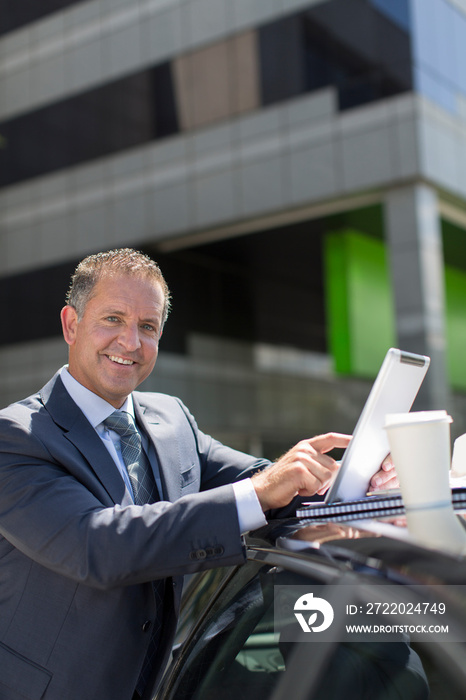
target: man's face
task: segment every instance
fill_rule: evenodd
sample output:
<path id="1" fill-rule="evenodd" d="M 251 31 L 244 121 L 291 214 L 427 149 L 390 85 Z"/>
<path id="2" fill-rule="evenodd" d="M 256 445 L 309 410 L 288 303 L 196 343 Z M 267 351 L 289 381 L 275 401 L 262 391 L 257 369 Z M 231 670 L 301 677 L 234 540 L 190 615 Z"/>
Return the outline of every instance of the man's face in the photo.
<path id="1" fill-rule="evenodd" d="M 157 359 L 159 338 L 161 334 L 164 296 L 161 286 L 156 282 L 123 274 L 114 277 L 104 276 L 96 285 L 79 322 L 75 309 L 67 305 L 62 311 L 62 322 L 64 337 L 69 346 L 69 370 L 72 376 L 87 388 L 117 408 L 121 407 L 127 397 L 151 372 Z"/>

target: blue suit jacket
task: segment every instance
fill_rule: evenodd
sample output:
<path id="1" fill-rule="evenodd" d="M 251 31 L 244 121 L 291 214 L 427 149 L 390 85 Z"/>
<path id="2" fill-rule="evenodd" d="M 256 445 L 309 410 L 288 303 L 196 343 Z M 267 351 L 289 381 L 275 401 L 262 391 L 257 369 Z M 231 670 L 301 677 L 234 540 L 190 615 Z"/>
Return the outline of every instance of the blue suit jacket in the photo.
<path id="1" fill-rule="evenodd" d="M 64 700 L 131 700 L 149 640 L 148 622 L 154 620 L 156 612 L 151 580 L 168 578 L 162 655 L 164 664 L 169 655 L 175 628 L 183 574 L 206 568 L 243 563 L 244 556 L 231 483 L 268 464 L 231 449 L 202 433 L 181 401 L 163 394 L 133 393 L 137 419 L 155 448 L 166 500 L 141 507 L 132 505 L 122 479 L 103 443 L 56 376 L 37 394 L 0 411 L 0 678 L 0 700 Z"/>

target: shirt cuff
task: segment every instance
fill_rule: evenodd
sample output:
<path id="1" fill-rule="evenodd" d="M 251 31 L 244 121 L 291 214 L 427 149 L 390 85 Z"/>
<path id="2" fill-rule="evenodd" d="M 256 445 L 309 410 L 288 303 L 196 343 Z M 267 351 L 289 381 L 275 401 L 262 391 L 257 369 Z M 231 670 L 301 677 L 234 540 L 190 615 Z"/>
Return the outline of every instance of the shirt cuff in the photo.
<path id="1" fill-rule="evenodd" d="M 248 478 L 232 484 L 234 491 L 236 502 L 240 531 L 242 535 L 248 532 L 268 524 L 261 507 L 254 488 L 250 479 Z"/>

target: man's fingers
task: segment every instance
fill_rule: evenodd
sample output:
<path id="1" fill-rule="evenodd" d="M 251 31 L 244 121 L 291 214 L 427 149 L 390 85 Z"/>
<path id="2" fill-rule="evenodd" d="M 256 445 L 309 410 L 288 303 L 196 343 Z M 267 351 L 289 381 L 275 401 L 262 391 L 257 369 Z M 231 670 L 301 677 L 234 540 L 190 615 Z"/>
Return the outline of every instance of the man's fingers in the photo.
<path id="1" fill-rule="evenodd" d="M 312 438 L 308 441 L 318 452 L 325 453 L 330 451 L 335 448 L 347 448 L 352 436 L 344 434 L 332 432 Z"/>
<path id="2" fill-rule="evenodd" d="M 392 468 L 386 471 L 383 468 L 376 473 L 371 479 L 370 484 L 374 489 L 387 488 L 397 488 L 399 485 L 397 475 L 395 470 L 392 466 Z"/>
<path id="3" fill-rule="evenodd" d="M 383 461 L 381 466 L 382 470 L 387 471 L 394 470 L 395 468 L 390 453 Z"/>
<path id="4" fill-rule="evenodd" d="M 399 488 L 399 482 L 398 478 L 395 474 L 388 478 L 384 479 L 373 477 L 370 484 L 371 488 L 375 491 L 383 489 L 383 490 L 388 489 Z"/>
<path id="5" fill-rule="evenodd" d="M 302 483 L 301 488 L 297 489 L 300 496 L 312 496 L 318 493 L 318 494 L 325 493 L 328 489 L 332 481 L 334 476 L 331 472 L 327 471 L 326 472 L 309 469 Z"/>
<path id="6" fill-rule="evenodd" d="M 332 475 L 329 481 L 321 488 L 317 491 L 318 496 L 319 495 L 324 495 L 328 491 L 330 487 L 333 483 L 335 481 L 336 475 L 340 467 L 340 463 L 339 462 L 335 462 L 335 467 Z"/>
<path id="7" fill-rule="evenodd" d="M 334 478 L 339 466 L 337 462 L 331 457 L 325 453 L 336 447 L 341 447 L 345 448 L 349 443 L 351 436 L 338 433 L 329 433 L 311 439 L 303 441 L 296 446 L 296 452 L 294 457 L 298 459 L 302 465 L 308 469 L 310 474 L 315 480 L 313 488 L 313 493 L 324 494 L 328 489 Z M 312 495 L 301 490 L 299 495 Z"/>
<path id="8" fill-rule="evenodd" d="M 296 445 L 273 465 L 252 477 L 252 481 L 261 504 L 264 510 L 287 505 L 297 493 L 303 496 L 311 496 L 318 492 L 325 492 L 332 481 L 338 468 L 336 461 L 326 453 L 335 448 L 346 448 L 352 436 L 336 433 L 329 433 L 311 439 L 302 441 Z"/>
<path id="9" fill-rule="evenodd" d="M 385 483 L 384 487 L 387 489 L 392 489 L 399 488 L 400 484 L 397 476 L 394 476 L 389 480 Z"/>
<path id="10" fill-rule="evenodd" d="M 299 462 L 305 466 L 314 465 L 321 465 L 324 469 L 333 470 L 335 469 L 336 462 L 333 458 L 326 454 L 318 452 L 309 445 L 305 445 L 296 449 L 296 452 L 293 456 L 294 461 Z"/>

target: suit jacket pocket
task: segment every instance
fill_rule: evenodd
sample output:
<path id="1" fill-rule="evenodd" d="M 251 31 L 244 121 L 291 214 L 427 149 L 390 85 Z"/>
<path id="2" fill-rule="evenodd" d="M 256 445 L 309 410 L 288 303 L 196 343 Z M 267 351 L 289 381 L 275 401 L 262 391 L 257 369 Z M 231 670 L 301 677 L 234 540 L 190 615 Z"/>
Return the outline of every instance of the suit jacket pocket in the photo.
<path id="1" fill-rule="evenodd" d="M 40 700 L 43 696 L 52 677 L 51 673 L 42 667 L 32 662 L 5 645 L 0 643 L 0 700 L 11 700 L 28 698 L 26 700 Z"/>
<path id="2" fill-rule="evenodd" d="M 180 473 L 181 485 L 182 490 L 195 482 L 197 477 L 198 473 L 194 464 L 193 464 L 185 470 Z M 190 492 L 194 491 L 190 488 Z M 194 489 L 197 490 L 199 489 Z"/>

